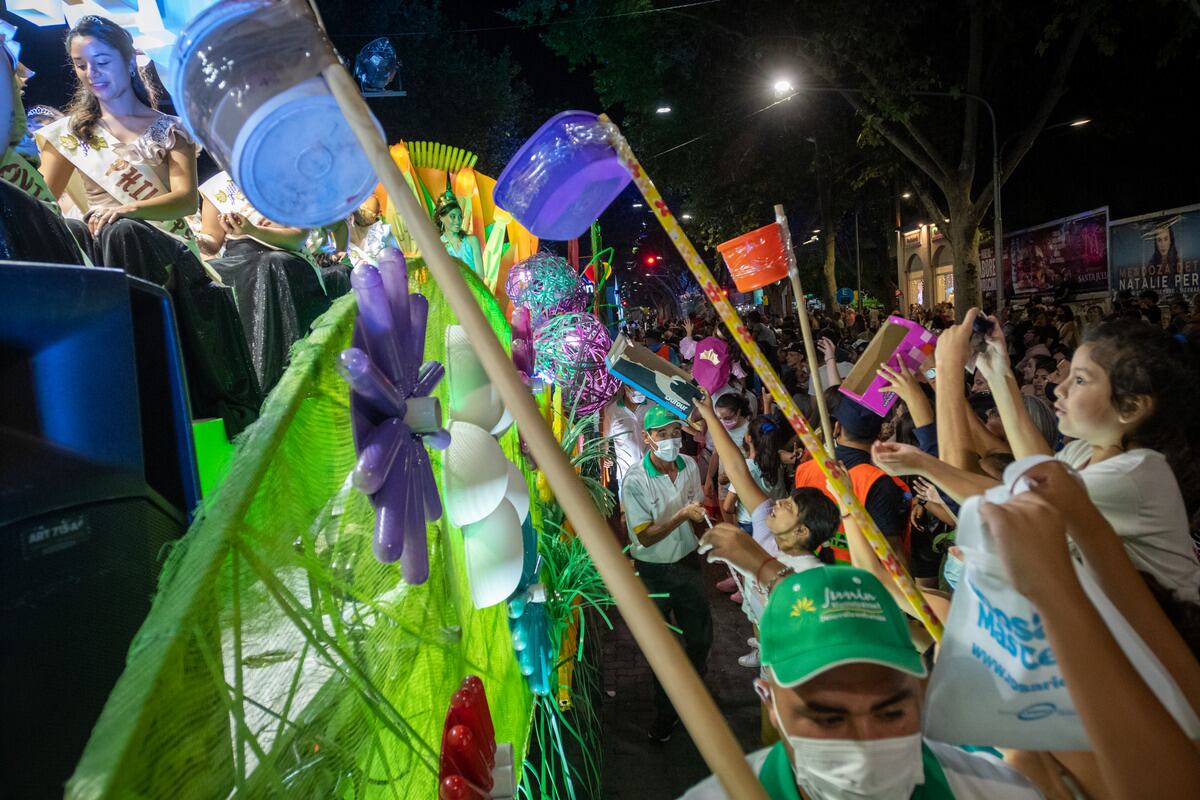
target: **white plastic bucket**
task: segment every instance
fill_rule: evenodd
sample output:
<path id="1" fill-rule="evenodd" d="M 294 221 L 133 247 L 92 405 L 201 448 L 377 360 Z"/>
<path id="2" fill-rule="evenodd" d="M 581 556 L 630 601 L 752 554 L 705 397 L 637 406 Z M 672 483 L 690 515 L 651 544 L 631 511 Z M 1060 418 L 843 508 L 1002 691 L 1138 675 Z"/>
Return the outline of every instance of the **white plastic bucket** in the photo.
<path id="1" fill-rule="evenodd" d="M 335 58 L 313 20 L 289 3 L 270 0 L 223 0 L 198 15 L 179 36 L 172 59 L 171 93 L 188 130 L 230 174 L 252 205 L 270 220 L 307 229 L 345 218 L 363 202 L 377 184 L 376 176 L 319 72 Z"/>

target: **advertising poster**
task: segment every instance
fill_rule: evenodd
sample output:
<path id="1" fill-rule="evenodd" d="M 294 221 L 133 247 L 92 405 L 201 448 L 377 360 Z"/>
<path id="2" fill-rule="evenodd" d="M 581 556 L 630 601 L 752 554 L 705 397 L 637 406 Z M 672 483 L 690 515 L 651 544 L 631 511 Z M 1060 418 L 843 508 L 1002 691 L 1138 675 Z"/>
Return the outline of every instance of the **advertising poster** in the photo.
<path id="1" fill-rule="evenodd" d="M 995 252 L 992 240 L 980 244 L 979 251 L 980 264 L 979 271 L 980 288 L 985 306 L 996 308 L 997 293 L 1006 282 L 997 274 Z"/>
<path id="2" fill-rule="evenodd" d="M 1004 236 L 1003 276 L 1011 281 L 1017 297 L 1039 294 L 1063 296 L 1107 292 L 1109 287 L 1107 230 L 1108 212 L 1105 207 Z"/>
<path id="3" fill-rule="evenodd" d="M 1200 293 L 1200 204 L 1112 222 L 1109 227 L 1110 247 L 1110 284 L 1113 291 L 1128 290 L 1135 296 L 1148 289 L 1155 291 L 1164 303 L 1177 294 L 1189 299 Z"/>

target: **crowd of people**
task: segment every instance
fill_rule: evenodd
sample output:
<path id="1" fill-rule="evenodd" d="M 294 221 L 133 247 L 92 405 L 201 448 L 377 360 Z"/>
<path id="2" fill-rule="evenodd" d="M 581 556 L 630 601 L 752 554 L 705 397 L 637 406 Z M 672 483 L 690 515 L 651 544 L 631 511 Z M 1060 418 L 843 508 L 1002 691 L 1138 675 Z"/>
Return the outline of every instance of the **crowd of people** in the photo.
<path id="1" fill-rule="evenodd" d="M 1082 569 L 1136 631 L 1195 713 L 1200 713 L 1200 418 L 1192 405 L 1200 394 L 1200 303 L 1146 293 L 1084 308 L 1033 297 L 994 316 L 972 309 L 960 323 L 949 305 L 911 309 L 910 317 L 938 335 L 935 353 L 919 371 L 886 362 L 877 369 L 896 402 L 883 417 L 838 391 L 887 319 L 879 310 L 810 311 L 817 368 L 813 372 L 797 323 L 753 309 L 746 327 L 804 416 L 818 425 L 821 397 L 831 420 L 832 457 L 861 506 L 938 615 L 946 620 L 972 560 L 955 542 L 968 505 L 975 503 L 1010 586 L 1033 603 L 1089 744 L 1088 750 L 969 749 L 925 737 L 926 681 L 939 652 L 845 503 L 827 483 L 824 465 L 805 449 L 722 324 L 703 314 L 626 329 L 632 340 L 690 373 L 704 389 L 691 415 L 683 420 L 626 385 L 602 413 L 629 553 L 662 614 L 679 630 L 687 657 L 703 676 L 715 635 L 703 554 L 728 568 L 717 585 L 757 628 L 740 660 L 780 740 L 749 758 L 771 797 L 867 798 L 1200 797 L 1200 760 L 1193 734 L 1170 713 L 1117 644 L 1108 622 L 1081 586 Z M 250 422 L 285 366 L 288 348 L 348 285 L 342 253 L 379 215 L 368 203 L 342 231 L 312 232 L 281 225 L 258 214 L 224 172 L 198 181 L 196 145 L 178 119 L 158 111 L 153 81 L 138 67 L 129 33 L 102 17 L 83 17 L 65 40 L 78 87 L 69 109 L 23 109 L 18 64 L 0 59 L 11 92 L 0 92 L 0 120 L 10 120 L 0 193 L 4 259 L 115 266 L 168 289 L 175 302 L 195 415 L 222 417 L 233 434 Z M 478 253 L 451 193 L 437 211 L 448 248 Z M 680 720 L 658 684 L 650 740 L 667 741 Z M 687 793 L 692 799 L 724 796 L 714 780 Z M 32 127 L 38 147 L 19 149 Z"/>
<path id="2" fill-rule="evenodd" d="M 938 337 L 935 352 L 919 371 L 884 362 L 877 371 L 897 401 L 882 417 L 837 390 L 885 320 L 877 314 L 811 312 L 819 372 L 812 376 L 796 324 L 753 311 L 746 326 L 807 418 L 819 426 L 815 396 L 822 391 L 833 422 L 834 455 L 855 496 L 941 619 L 946 620 L 971 558 L 955 544 L 964 505 L 983 495 L 978 514 L 995 543 L 1009 584 L 1035 605 L 1090 746 L 1088 751 L 961 747 L 921 737 L 926 681 L 939 651 L 870 544 L 721 326 L 704 315 L 626 331 L 634 340 L 693 374 L 706 391 L 687 420 L 668 413 L 628 386 L 606 411 L 624 530 L 636 568 L 703 676 L 714 634 L 701 554 L 731 570 L 718 584 L 756 626 L 749 652 L 741 659 L 780 740 L 749 758 L 771 797 L 1030 797 L 1077 798 L 1193 796 L 1200 786 L 1196 733 L 1171 716 L 1115 642 L 1109 621 L 1080 589 L 1079 568 L 1095 579 L 1184 694 L 1192 712 L 1200 712 L 1200 461 L 1200 418 L 1190 406 L 1200 389 L 1196 313 L 1174 302 L 1167 316 L 1149 294 L 1117 297 L 1110 310 L 1075 315 L 1071 305 L 1033 298 L 994 317 L 974 309 L 957 325 L 949 307 L 918 316 Z M 795 608 L 796 598 L 848 596 L 867 591 L 881 613 L 808 618 Z M 649 739 L 670 739 L 679 719 L 660 687 Z M 691 799 L 725 796 L 713 778 L 686 794 Z M 1000 502 L 996 491 L 1019 483 L 1029 491 Z"/>

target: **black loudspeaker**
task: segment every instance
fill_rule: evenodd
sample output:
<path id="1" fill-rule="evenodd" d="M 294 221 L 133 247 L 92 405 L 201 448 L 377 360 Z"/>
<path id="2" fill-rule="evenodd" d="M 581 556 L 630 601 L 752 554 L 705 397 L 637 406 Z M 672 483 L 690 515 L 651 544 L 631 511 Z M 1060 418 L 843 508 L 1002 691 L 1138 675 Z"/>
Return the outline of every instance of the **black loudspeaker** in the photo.
<path id="1" fill-rule="evenodd" d="M 162 290 L 108 269 L 0 263 L 5 292 L 0 298 L 0 381 L 6 400 L 0 407 L 0 691 L 4 717 L 0 795 L 32 799 L 61 797 L 111 689 L 125 665 L 127 651 L 149 609 L 167 544 L 183 535 L 198 493 L 184 375 L 170 301 Z"/>

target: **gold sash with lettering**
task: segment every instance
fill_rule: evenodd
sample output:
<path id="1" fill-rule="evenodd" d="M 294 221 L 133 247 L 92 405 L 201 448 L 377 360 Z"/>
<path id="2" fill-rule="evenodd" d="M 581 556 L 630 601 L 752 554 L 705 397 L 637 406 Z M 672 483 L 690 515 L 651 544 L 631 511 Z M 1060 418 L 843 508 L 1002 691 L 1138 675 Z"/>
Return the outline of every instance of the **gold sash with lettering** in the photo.
<path id="1" fill-rule="evenodd" d="M 82 141 L 70 131 L 70 117 L 64 117 L 41 128 L 34 136 L 42 143 L 51 145 L 80 171 L 106 191 L 109 195 L 122 204 L 130 204 L 166 193 L 168 189 L 147 165 L 130 163 L 115 152 L 104 131 L 96 131 L 88 142 Z M 185 243 L 199 257 L 191 230 L 183 219 L 167 220 L 144 219 L 144 221 Z"/>
<path id="2" fill-rule="evenodd" d="M 9 147 L 0 159 L 0 179 L 5 180 L 46 205 L 57 214 L 61 216 L 61 209 L 45 183 L 39 171 L 14 148 Z"/>

